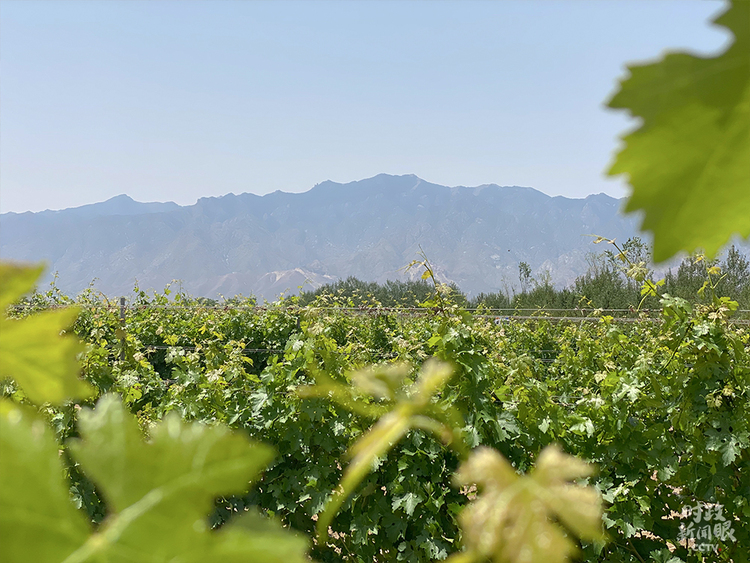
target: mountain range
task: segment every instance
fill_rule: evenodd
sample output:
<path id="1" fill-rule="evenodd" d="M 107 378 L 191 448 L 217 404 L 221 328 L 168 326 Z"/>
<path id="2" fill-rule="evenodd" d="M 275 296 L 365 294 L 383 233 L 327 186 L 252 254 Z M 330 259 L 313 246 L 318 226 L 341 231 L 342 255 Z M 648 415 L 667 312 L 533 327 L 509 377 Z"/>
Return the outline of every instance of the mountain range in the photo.
<path id="1" fill-rule="evenodd" d="M 252 294 L 272 301 L 282 291 L 296 292 L 299 285 L 313 288 L 330 281 L 351 276 L 370 281 L 413 278 L 422 272 L 403 270 L 423 249 L 442 280 L 454 282 L 469 295 L 480 292 L 511 291 L 518 286 L 518 264 L 524 260 L 538 276 L 549 276 L 554 285 L 565 286 L 587 270 L 587 254 L 600 250 L 587 235 L 594 234 L 623 241 L 637 234 L 637 217 L 620 214 L 623 201 L 601 193 L 581 199 L 551 197 L 529 187 L 486 185 L 475 187 L 449 187 L 433 184 L 412 175 L 395 176 L 382 174 L 369 179 L 343 184 L 326 181 L 303 193 L 274 192 L 263 196 L 247 193 L 199 199 L 194 205 L 180 206 L 174 203 L 139 203 L 124 194 L 100 203 L 56 211 L 0 214 L 0 257 L 6 260 L 48 262 L 50 278 L 56 271 L 58 287 L 72 295 L 91 285 L 110 296 L 129 294 L 136 283 L 143 289 L 161 289 L 173 280 L 180 280 L 182 289 L 196 296 L 214 297 Z"/>

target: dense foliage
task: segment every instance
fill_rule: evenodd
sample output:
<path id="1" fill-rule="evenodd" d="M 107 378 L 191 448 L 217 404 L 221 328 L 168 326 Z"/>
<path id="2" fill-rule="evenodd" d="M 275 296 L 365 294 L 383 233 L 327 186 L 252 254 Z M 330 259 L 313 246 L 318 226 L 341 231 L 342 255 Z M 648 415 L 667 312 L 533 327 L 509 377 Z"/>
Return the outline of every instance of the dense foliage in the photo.
<path id="1" fill-rule="evenodd" d="M 117 306 L 88 293 L 79 298 L 80 313 L 73 329 L 88 344 L 82 358 L 85 379 L 101 394 L 117 392 L 148 434 L 167 413 L 178 413 L 183 420 L 226 424 L 272 446 L 279 454 L 249 493 L 220 498 L 211 520 L 216 528 L 247 507 L 257 507 L 297 530 L 311 534 L 346 469 L 346 451 L 372 427 L 374 413 L 318 398 L 300 398 L 299 387 L 325 383 L 347 386 L 358 369 L 398 358 L 416 369 L 433 356 L 455 365 L 455 373 L 440 393 L 440 403 L 457 408 L 467 447 L 488 446 L 501 452 L 517 471 L 527 471 L 543 447 L 556 442 L 567 452 L 596 463 L 599 473 L 591 479 L 608 504 L 605 521 L 610 543 L 583 545 L 585 560 L 637 561 L 651 557 L 695 560 L 696 553 L 679 544 L 679 511 L 698 502 L 723 504 L 727 516 L 735 519 L 734 540 L 722 544 L 723 560 L 742 561 L 750 538 L 742 520 L 750 516 L 750 491 L 745 477 L 750 459 L 748 335 L 745 326 L 730 323 L 734 302 L 718 298 L 706 305 L 693 306 L 680 298 L 666 297 L 660 322 L 620 323 L 608 316 L 558 323 L 548 321 L 512 322 L 467 314 L 448 300 L 421 313 L 378 310 L 362 312 L 326 307 L 298 308 L 293 300 L 262 309 L 246 306 L 208 307 L 183 295 L 147 295 L 140 291 L 128 305 L 124 322 Z M 451 483 L 462 455 L 429 430 L 406 431 L 390 453 L 377 456 L 376 471 L 362 475 L 331 522 L 330 535 L 313 547 L 313 558 L 322 561 L 424 561 L 443 558 L 465 544 L 457 516 L 471 495 Z M 75 501 L 97 523 L 110 511 L 106 498 L 83 476 L 86 469 L 69 462 Z M 61 442 L 75 436 L 76 406 L 48 411 Z M 53 292 L 32 297 L 30 308 L 45 308 L 65 300 Z M 6 382 L 6 394 L 19 392 Z"/>

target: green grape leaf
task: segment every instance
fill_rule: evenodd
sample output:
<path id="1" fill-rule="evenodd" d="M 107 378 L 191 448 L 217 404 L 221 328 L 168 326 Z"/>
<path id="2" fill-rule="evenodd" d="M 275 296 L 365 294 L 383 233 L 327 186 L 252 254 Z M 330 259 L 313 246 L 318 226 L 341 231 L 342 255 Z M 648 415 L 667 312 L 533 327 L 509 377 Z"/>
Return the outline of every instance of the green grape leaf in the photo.
<path id="1" fill-rule="evenodd" d="M 722 461 L 725 466 L 732 464 L 738 456 L 742 455 L 742 450 L 748 447 L 750 444 L 748 440 L 749 437 L 747 432 L 740 432 L 736 433 L 718 431 L 712 428 L 706 432 L 706 449 L 709 451 L 719 451 L 722 455 Z"/>
<path id="2" fill-rule="evenodd" d="M 89 529 L 83 514 L 77 511 L 70 501 L 68 483 L 64 480 L 58 445 L 51 429 L 31 409 L 6 401 L 0 401 L 0 536 L 2 543 L 0 550 L 0 560 L 4 563 L 60 563 L 84 543 L 89 534 Z"/>
<path id="3" fill-rule="evenodd" d="M 623 137 L 625 144 L 609 171 L 610 175 L 627 174 L 632 191 L 625 212 L 644 211 L 642 228 L 654 233 L 653 256 L 658 263 L 683 250 L 691 252 L 701 247 L 711 257 L 736 233 L 746 238 L 750 233 L 750 1 L 736 1 L 714 22 L 731 30 L 735 39 L 725 52 L 715 57 L 700 57 L 685 53 L 669 53 L 656 63 L 629 67 L 630 76 L 620 82 L 620 88 L 608 103 L 611 108 L 626 109 L 635 117 L 641 118 L 642 126 Z"/>
<path id="4" fill-rule="evenodd" d="M 79 367 L 76 357 L 83 349 L 82 343 L 71 336 L 61 336 L 61 332 L 73 324 L 78 314 L 77 309 L 66 309 L 47 311 L 20 320 L 8 319 L 5 314 L 6 308 L 32 289 L 42 269 L 0 263 L 0 304 L 4 305 L 0 321 L 0 378 L 10 376 L 15 380 L 29 399 L 38 404 L 47 402 L 59 405 L 67 399 L 89 397 L 93 392 L 92 388 L 77 377 Z"/>
<path id="5" fill-rule="evenodd" d="M 556 446 L 549 446 L 540 453 L 535 470 L 528 476 L 518 476 L 508 461 L 496 451 L 486 447 L 478 448 L 460 468 L 456 476 L 457 483 L 464 486 L 477 485 L 481 492 L 474 501 L 462 511 L 459 517 L 467 550 L 452 557 L 450 562 L 492 559 L 499 562 L 536 562 L 563 563 L 577 552 L 575 543 L 554 520 L 581 539 L 602 540 L 602 517 L 601 498 L 595 489 L 573 485 L 572 481 L 592 474 L 592 468 L 584 462 L 564 453 Z"/>
<path id="6" fill-rule="evenodd" d="M 169 415 L 152 430 L 150 442 L 144 443 L 136 419 L 124 409 L 119 399 L 109 396 L 100 400 L 95 410 L 82 410 L 79 420 L 81 440 L 69 444 L 73 455 L 100 490 L 113 514 L 106 522 L 101 531 L 90 538 L 66 563 L 105 560 L 109 562 L 169 562 L 200 563 L 213 560 L 236 562 L 252 560 L 295 562 L 306 561 L 306 541 L 277 528 L 268 536 L 264 535 L 270 528 L 248 518 L 215 533 L 208 528 L 208 517 L 216 497 L 246 491 L 250 483 L 274 456 L 271 450 L 223 427 L 184 423 L 175 415 Z"/>

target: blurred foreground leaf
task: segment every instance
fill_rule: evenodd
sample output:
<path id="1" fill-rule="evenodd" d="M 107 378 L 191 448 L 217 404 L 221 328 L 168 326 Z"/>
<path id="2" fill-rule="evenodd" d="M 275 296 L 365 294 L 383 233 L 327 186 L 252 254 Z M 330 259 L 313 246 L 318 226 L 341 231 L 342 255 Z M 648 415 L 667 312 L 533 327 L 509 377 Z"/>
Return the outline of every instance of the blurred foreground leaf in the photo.
<path id="1" fill-rule="evenodd" d="M 73 563 L 77 562 L 202 563 L 210 561 L 239 562 L 256 561 L 286 563 L 309 562 L 305 554 L 307 542 L 259 515 L 245 513 L 217 532 L 208 529 L 208 514 L 212 511 L 215 497 L 243 492 L 273 456 L 271 450 L 225 428 L 182 423 L 177 417 L 169 417 L 155 427 L 151 443 L 143 442 L 137 423 L 115 397 L 104 397 L 94 411 L 84 411 L 81 416 L 82 440 L 71 445 L 77 459 L 102 493 L 111 512 L 99 530 L 91 535 L 83 515 L 72 506 L 52 431 L 32 411 L 9 402 L 0 403 L 0 534 L 3 543 L 0 559 L 3 563 Z"/>
<path id="2" fill-rule="evenodd" d="M 352 460 L 344 472 L 341 482 L 317 521 L 317 536 L 319 542 L 325 542 L 328 535 L 328 527 L 345 500 L 371 471 L 375 461 L 386 453 L 412 429 L 417 428 L 427 431 L 459 452 L 464 453 L 466 449 L 459 429 L 464 425 L 460 414 L 449 405 L 440 404 L 433 401 L 434 397 L 442 388 L 454 372 L 449 364 L 432 359 L 425 362 L 414 384 L 406 385 L 409 367 L 403 363 L 370 367 L 352 374 L 352 387 L 344 386 L 322 376 L 318 377 L 318 385 L 299 388 L 298 393 L 304 397 L 327 397 L 355 412 L 368 416 L 379 416 L 379 421 L 348 450 Z M 359 400 L 362 395 L 372 397 L 385 403 L 369 403 Z"/>
<path id="3" fill-rule="evenodd" d="M 47 311 L 33 315 L 21 320 L 7 319 L 6 308 L 31 290 L 42 271 L 42 267 L 26 267 L 10 264 L 0 264 L 0 303 L 2 307 L 0 322 L 0 378 L 10 376 L 15 380 L 29 399 L 38 404 L 47 402 L 59 405 L 67 399 L 89 397 L 93 392 L 90 386 L 78 378 L 79 367 L 75 356 L 84 348 L 73 336 L 61 336 L 61 332 L 72 325 L 78 314 L 78 310 L 72 308 Z"/>
<path id="4" fill-rule="evenodd" d="M 90 532 L 83 514 L 75 509 L 70 501 L 68 484 L 63 477 L 63 468 L 60 460 L 59 449 L 52 431 L 30 408 L 17 405 L 4 400 L 0 404 L 0 542 L 0 562 L 60 563 L 83 544 Z"/>
<path id="5" fill-rule="evenodd" d="M 489 448 L 478 448 L 460 468 L 456 476 L 457 484 L 464 486 L 476 485 L 479 490 L 478 498 L 464 509 L 459 518 L 464 534 L 465 551 L 454 555 L 448 560 L 454 563 L 491 560 L 496 562 L 521 563 L 563 563 L 578 551 L 571 534 L 585 540 L 603 540 L 601 498 L 593 488 L 574 485 L 572 481 L 588 476 L 592 473 L 592 467 L 580 460 L 564 453 L 556 446 L 548 446 L 539 455 L 535 469 L 527 476 L 518 475 L 508 461 L 496 451 Z M 555 520 L 566 529 L 566 534 Z"/>
<path id="6" fill-rule="evenodd" d="M 172 562 L 241 561 L 305 561 L 306 542 L 280 530 L 267 537 L 268 526 L 259 526 L 257 522 L 232 525 L 217 532 L 209 531 L 207 518 L 216 497 L 245 491 L 273 456 L 271 450 L 223 427 L 184 423 L 176 416 L 169 415 L 153 429 L 150 443 L 143 443 L 138 424 L 115 397 L 104 397 L 95 410 L 82 412 L 79 422 L 82 440 L 71 444 L 72 453 L 102 493 L 113 514 L 101 531 L 90 539 L 68 562 L 95 560 L 101 555 L 108 561 Z M 263 534 L 247 533 L 262 528 Z"/>
<path id="7" fill-rule="evenodd" d="M 626 207 L 626 212 L 645 211 L 642 229 L 654 232 L 654 260 L 660 262 L 683 250 L 691 252 L 701 247 L 711 257 L 735 234 L 750 236 L 750 1 L 736 0 L 715 22 L 733 32 L 734 40 L 727 50 L 717 57 L 699 57 L 684 53 L 668 54 L 656 63 L 630 66 L 630 76 L 621 82 L 620 89 L 609 102 L 609 107 L 628 110 L 632 116 L 642 118 L 642 126 L 624 137 L 625 145 L 608 173 L 627 175 L 633 190 Z"/>

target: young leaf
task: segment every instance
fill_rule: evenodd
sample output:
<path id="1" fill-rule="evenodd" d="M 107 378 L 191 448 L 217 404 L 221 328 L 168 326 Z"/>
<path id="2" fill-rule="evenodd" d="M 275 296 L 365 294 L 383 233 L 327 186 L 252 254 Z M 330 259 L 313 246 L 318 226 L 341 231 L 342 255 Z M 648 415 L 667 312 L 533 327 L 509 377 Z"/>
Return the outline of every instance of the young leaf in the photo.
<path id="1" fill-rule="evenodd" d="M 750 1 L 736 0 L 716 22 L 734 33 L 734 40 L 727 50 L 717 57 L 700 57 L 684 53 L 669 54 L 654 64 L 629 66 L 631 75 L 620 83 L 620 89 L 609 102 L 609 107 L 628 110 L 634 116 L 642 119 L 641 127 L 624 137 L 625 146 L 618 154 L 608 174 L 627 174 L 633 190 L 626 207 L 627 212 L 642 210 L 646 213 L 641 227 L 654 233 L 653 255 L 657 262 L 665 260 L 681 250 L 691 252 L 700 247 L 711 257 L 735 234 L 750 236 L 750 85 Z"/>
<path id="2" fill-rule="evenodd" d="M 107 504 L 114 513 L 97 534 L 65 561 L 71 563 L 91 560 L 161 562 L 178 561 L 196 563 L 215 560 L 230 561 L 306 561 L 305 541 L 277 530 L 275 540 L 242 531 L 254 526 L 231 526 L 216 533 L 208 529 L 207 519 L 216 497 L 244 491 L 273 456 L 269 447 L 253 443 L 223 427 L 184 423 L 176 416 L 168 416 L 153 429 L 150 443 L 143 442 L 137 422 L 115 397 L 104 397 L 93 411 L 83 411 L 80 416 L 81 441 L 71 443 L 71 450 L 87 474 L 101 490 Z"/>
<path id="3" fill-rule="evenodd" d="M 84 348 L 74 337 L 61 337 L 60 333 L 73 323 L 78 313 L 75 309 L 45 311 L 21 320 L 13 320 L 6 317 L 5 308 L 31 290 L 42 271 L 41 267 L 32 268 L 6 264 L 1 264 L 0 269 L 0 303 L 3 307 L 0 319 L 0 377 L 13 377 L 29 399 L 38 404 L 46 402 L 59 404 L 70 398 L 83 398 L 92 395 L 91 387 L 76 376 L 79 370 L 76 355 Z"/>
<path id="4" fill-rule="evenodd" d="M 415 383 L 408 386 L 403 385 L 407 371 L 403 364 L 376 366 L 359 371 L 352 376 L 353 387 L 348 387 L 326 381 L 318 392 L 315 387 L 301 388 L 303 395 L 309 397 L 327 395 L 346 408 L 356 411 L 360 392 L 365 392 L 379 398 L 388 398 L 395 402 L 390 410 L 381 415 L 377 423 L 350 448 L 351 463 L 347 466 L 339 486 L 318 518 L 317 529 L 318 542 L 325 542 L 329 525 L 344 502 L 371 470 L 376 459 L 384 455 L 413 428 L 419 428 L 427 431 L 451 445 L 456 451 L 463 452 L 465 448 L 459 429 L 462 423 L 460 415 L 451 406 L 439 407 L 431 404 L 434 395 L 440 391 L 453 373 L 451 365 L 433 359 L 426 361 Z"/>
<path id="5" fill-rule="evenodd" d="M 319 516 L 316 528 L 319 543 L 327 538 L 328 527 L 345 500 L 354 492 L 361 481 L 371 472 L 373 463 L 377 458 L 382 456 L 410 430 L 410 413 L 408 409 L 400 408 L 381 417 L 375 425 L 358 441 L 352 447 L 349 454 L 353 454 L 351 462 L 346 468 L 340 484 L 323 511 Z"/>
<path id="6" fill-rule="evenodd" d="M 63 477 L 63 468 L 60 462 L 59 449 L 52 431 L 32 410 L 7 401 L 0 401 L 0 536 L 2 543 L 0 558 L 4 563 L 60 563 L 84 543 L 90 531 L 83 515 L 75 509 L 69 498 L 69 488 Z"/>
<path id="7" fill-rule="evenodd" d="M 459 516 L 467 548 L 466 552 L 453 556 L 449 561 L 478 561 L 489 559 L 500 562 L 525 563 L 540 562 L 563 563 L 576 552 L 576 547 L 570 536 L 554 523 L 553 518 L 582 539 L 594 540 L 602 538 L 601 499 L 595 490 L 574 485 L 570 482 L 587 476 L 592 472 L 590 465 L 563 453 L 557 446 L 549 446 L 540 453 L 535 470 L 529 476 L 518 476 L 507 460 L 494 450 L 485 447 L 475 450 L 467 462 L 462 465 L 455 478 L 460 485 L 478 485 L 481 493 Z"/>

